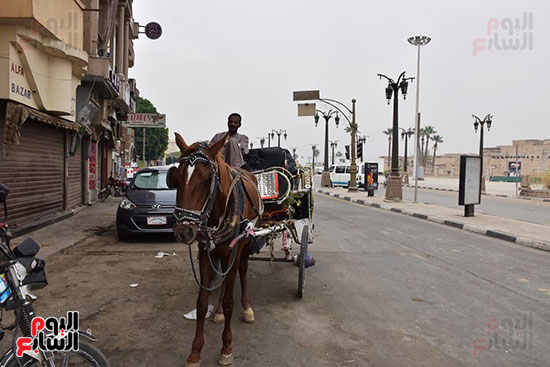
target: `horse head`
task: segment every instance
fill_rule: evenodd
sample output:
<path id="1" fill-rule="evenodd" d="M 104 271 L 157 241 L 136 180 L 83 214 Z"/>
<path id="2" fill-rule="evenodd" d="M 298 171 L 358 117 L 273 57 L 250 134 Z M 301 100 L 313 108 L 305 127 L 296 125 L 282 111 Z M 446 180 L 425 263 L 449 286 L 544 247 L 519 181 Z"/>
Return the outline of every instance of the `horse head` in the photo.
<path id="1" fill-rule="evenodd" d="M 168 187 L 177 189 L 175 216 L 177 222 L 173 230 L 177 239 L 185 243 L 189 244 L 196 239 L 197 233 L 208 226 L 214 226 L 220 215 L 219 203 L 225 200 L 222 188 L 227 186 L 229 172 L 226 165 L 218 154 L 225 142 L 224 138 L 211 146 L 201 143 L 195 143 L 191 145 L 187 145 L 182 136 L 175 132 L 177 145 L 181 153 L 180 163 L 178 167 L 170 167 L 167 176 Z"/>

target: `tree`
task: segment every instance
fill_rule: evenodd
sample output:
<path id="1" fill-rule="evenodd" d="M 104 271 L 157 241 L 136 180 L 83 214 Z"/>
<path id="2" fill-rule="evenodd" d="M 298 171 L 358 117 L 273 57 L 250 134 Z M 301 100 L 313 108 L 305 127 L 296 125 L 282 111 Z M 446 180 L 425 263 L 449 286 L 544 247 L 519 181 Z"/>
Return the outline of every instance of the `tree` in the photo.
<path id="1" fill-rule="evenodd" d="M 431 138 L 434 143 L 433 148 L 433 153 L 432 170 L 432 174 L 435 174 L 435 167 L 436 153 L 438 146 L 439 143 L 443 143 L 443 140 L 441 136 L 436 134 L 437 135 L 433 135 Z"/>
<path id="2" fill-rule="evenodd" d="M 425 138 L 426 136 L 426 142 L 424 154 L 424 161 L 423 163 L 425 167 L 427 165 L 428 149 L 429 143 L 431 136 L 437 133 L 437 132 L 433 126 L 429 125 L 424 128 Z"/>
<path id="3" fill-rule="evenodd" d="M 390 167 L 391 165 L 391 146 L 393 133 L 393 129 L 391 128 L 387 128 L 383 133 L 388 136 L 388 160 Z"/>
<path id="4" fill-rule="evenodd" d="M 168 128 L 145 128 L 145 158 L 150 161 L 155 160 L 161 160 L 164 156 L 164 154 L 168 146 L 169 135 L 168 134 Z M 146 98 L 138 97 L 136 100 L 136 113 L 158 113 L 154 105 Z M 135 128 L 135 133 L 136 139 L 143 145 L 143 128 Z M 135 145 L 140 155 L 143 154 L 139 143 Z"/>

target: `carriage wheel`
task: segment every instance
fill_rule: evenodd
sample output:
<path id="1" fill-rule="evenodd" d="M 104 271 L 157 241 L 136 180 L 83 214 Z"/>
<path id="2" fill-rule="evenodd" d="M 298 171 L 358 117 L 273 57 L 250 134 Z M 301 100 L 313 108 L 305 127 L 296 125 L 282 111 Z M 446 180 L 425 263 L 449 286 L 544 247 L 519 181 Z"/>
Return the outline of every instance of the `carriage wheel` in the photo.
<path id="1" fill-rule="evenodd" d="M 305 263 L 306 257 L 309 241 L 309 226 L 303 226 L 302 232 L 300 248 L 300 253 L 298 256 L 298 264 L 299 268 L 298 281 L 298 297 L 302 299 L 303 295 L 305 286 Z"/>

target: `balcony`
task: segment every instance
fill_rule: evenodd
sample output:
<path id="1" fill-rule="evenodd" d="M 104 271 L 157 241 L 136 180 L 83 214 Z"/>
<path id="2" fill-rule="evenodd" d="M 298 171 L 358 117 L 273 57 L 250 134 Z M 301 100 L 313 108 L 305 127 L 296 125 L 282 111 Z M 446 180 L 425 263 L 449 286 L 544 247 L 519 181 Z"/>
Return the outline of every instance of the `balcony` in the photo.
<path id="1" fill-rule="evenodd" d="M 82 81 L 93 84 L 96 91 L 100 97 L 107 99 L 113 99 L 118 97 L 120 92 L 120 80 L 116 74 L 111 70 L 110 63 L 110 59 L 105 57 L 89 56 L 89 62 L 88 71 Z"/>

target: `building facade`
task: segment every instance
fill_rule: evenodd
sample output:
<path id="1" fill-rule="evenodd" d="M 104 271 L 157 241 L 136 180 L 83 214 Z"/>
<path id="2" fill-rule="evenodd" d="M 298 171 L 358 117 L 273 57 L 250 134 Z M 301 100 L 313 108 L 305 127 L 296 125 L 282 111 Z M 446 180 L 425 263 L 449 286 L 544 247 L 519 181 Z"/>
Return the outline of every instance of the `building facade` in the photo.
<path id="1" fill-rule="evenodd" d="M 0 9 L 0 170 L 0 182 L 9 186 L 11 190 L 8 202 L 10 225 L 18 227 L 94 200 L 98 188 L 103 187 L 109 174 L 119 176 L 126 159 L 132 158 L 124 153 L 131 148 L 131 139 L 123 139 L 124 132 L 118 122 L 134 110 L 137 91 L 135 81 L 128 78 L 128 69 L 134 64 L 133 40 L 137 38 L 138 28 L 132 17 L 132 0 L 3 0 Z"/>

